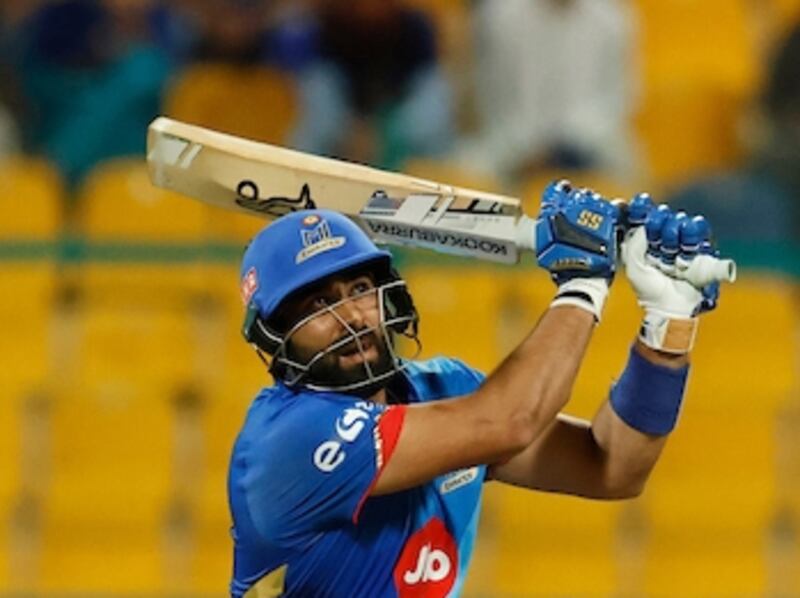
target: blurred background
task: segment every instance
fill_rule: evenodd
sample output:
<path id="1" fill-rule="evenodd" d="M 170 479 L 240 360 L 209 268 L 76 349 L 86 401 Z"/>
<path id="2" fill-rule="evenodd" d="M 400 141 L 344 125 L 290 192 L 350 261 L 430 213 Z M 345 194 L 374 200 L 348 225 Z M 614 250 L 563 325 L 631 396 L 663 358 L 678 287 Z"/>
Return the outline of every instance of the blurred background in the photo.
<path id="1" fill-rule="evenodd" d="M 238 259 L 261 222 L 158 191 L 149 185 L 143 162 L 146 124 L 158 113 L 253 138 L 459 184 L 521 196 L 532 215 L 545 182 L 564 176 L 614 197 L 649 189 L 658 200 L 708 215 L 722 251 L 740 261 L 741 279 L 723 290 L 719 310 L 704 317 L 683 417 L 643 497 L 623 503 L 594 503 L 489 485 L 467 597 L 800 597 L 800 366 L 797 283 L 800 264 L 800 0 L 2 0 L 0 15 L 0 596 L 220 596 L 226 593 L 232 559 L 224 480 L 231 446 L 248 404 L 269 378 L 239 334 L 243 314 L 238 294 Z M 552 283 L 529 262 L 508 268 L 405 250 L 396 254 L 420 310 L 424 355 L 451 354 L 489 371 L 515 346 L 550 301 Z M 641 315 L 626 282 L 619 280 L 583 369 L 569 411 L 590 418 L 623 365 Z"/>

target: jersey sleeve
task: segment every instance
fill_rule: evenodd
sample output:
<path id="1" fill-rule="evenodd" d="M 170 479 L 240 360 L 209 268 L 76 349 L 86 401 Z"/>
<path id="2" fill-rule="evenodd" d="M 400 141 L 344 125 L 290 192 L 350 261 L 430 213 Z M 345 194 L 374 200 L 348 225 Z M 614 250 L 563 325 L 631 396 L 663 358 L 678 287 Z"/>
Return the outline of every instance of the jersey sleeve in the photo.
<path id="1" fill-rule="evenodd" d="M 325 401 L 302 397 L 309 404 L 300 406 L 271 424 L 259 454 L 252 454 L 247 492 L 252 521 L 261 536 L 270 540 L 290 544 L 300 537 L 348 522 L 357 523 L 359 511 L 395 447 L 405 413 L 405 406 L 386 406 L 368 402 Z"/>
<path id="2" fill-rule="evenodd" d="M 451 362 L 456 369 L 461 372 L 462 375 L 465 379 L 464 384 L 474 387 L 470 389 L 475 390 L 482 385 L 485 380 L 486 376 L 484 373 L 470 366 L 458 359 L 450 359 Z"/>
<path id="3" fill-rule="evenodd" d="M 485 379 L 485 375 L 458 359 L 446 357 L 436 357 L 426 361 L 408 363 L 406 374 L 419 402 L 427 402 L 464 395 L 475 391 L 481 386 Z"/>

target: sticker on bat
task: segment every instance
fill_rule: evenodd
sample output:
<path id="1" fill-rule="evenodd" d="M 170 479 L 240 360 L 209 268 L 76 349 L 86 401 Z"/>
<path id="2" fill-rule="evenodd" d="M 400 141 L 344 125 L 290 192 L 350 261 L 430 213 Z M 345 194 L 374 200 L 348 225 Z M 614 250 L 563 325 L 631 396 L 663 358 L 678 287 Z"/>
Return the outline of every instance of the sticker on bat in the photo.
<path id="1" fill-rule="evenodd" d="M 501 203 L 494 201 L 477 198 L 472 198 L 467 206 L 461 207 L 458 205 L 453 205 L 448 208 L 448 212 L 453 212 L 470 214 L 493 215 L 499 215 L 503 213 L 504 209 Z"/>
<path id="2" fill-rule="evenodd" d="M 383 190 L 377 190 L 372 195 L 365 206 L 361 209 L 360 214 L 365 215 L 394 214 L 402 205 L 405 200 L 391 197 Z"/>
<path id="3" fill-rule="evenodd" d="M 287 197 L 278 197 L 260 198 L 258 184 L 250 180 L 242 180 L 237 187 L 237 196 L 234 203 L 245 209 L 278 218 L 290 213 L 302 210 L 313 209 L 317 207 L 311 196 L 308 184 L 303 185 L 299 195 L 296 199 Z"/>
<path id="4" fill-rule="evenodd" d="M 495 241 L 448 231 L 440 231 L 421 228 L 399 223 L 390 223 L 364 218 L 372 236 L 387 242 L 395 242 L 403 244 L 423 244 L 461 255 L 474 254 L 501 261 L 510 256 L 508 246 Z"/>

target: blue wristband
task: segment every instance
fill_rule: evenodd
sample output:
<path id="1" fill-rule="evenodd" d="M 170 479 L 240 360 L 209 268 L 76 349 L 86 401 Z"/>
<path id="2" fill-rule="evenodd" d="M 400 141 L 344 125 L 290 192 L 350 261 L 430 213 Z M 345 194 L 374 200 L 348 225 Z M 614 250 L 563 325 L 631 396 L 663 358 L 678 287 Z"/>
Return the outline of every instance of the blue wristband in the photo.
<path id="1" fill-rule="evenodd" d="M 681 406 L 689 370 L 688 366 L 678 369 L 674 369 L 651 363 L 632 348 L 628 363 L 620 378 L 611 388 L 610 397 L 611 406 L 617 415 L 629 426 L 643 433 L 654 435 L 665 435 L 675 427 Z"/>

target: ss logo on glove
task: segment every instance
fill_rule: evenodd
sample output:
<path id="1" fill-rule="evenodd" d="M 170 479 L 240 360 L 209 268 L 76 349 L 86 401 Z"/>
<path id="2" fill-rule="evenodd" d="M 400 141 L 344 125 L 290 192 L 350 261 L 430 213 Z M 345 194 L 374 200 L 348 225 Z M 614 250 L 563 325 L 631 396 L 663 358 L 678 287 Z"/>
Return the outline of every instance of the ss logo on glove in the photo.
<path id="1" fill-rule="evenodd" d="M 577 225 L 581 226 L 590 230 L 599 230 L 605 218 L 600 214 L 587 210 L 583 210 L 579 215 L 577 221 Z"/>

